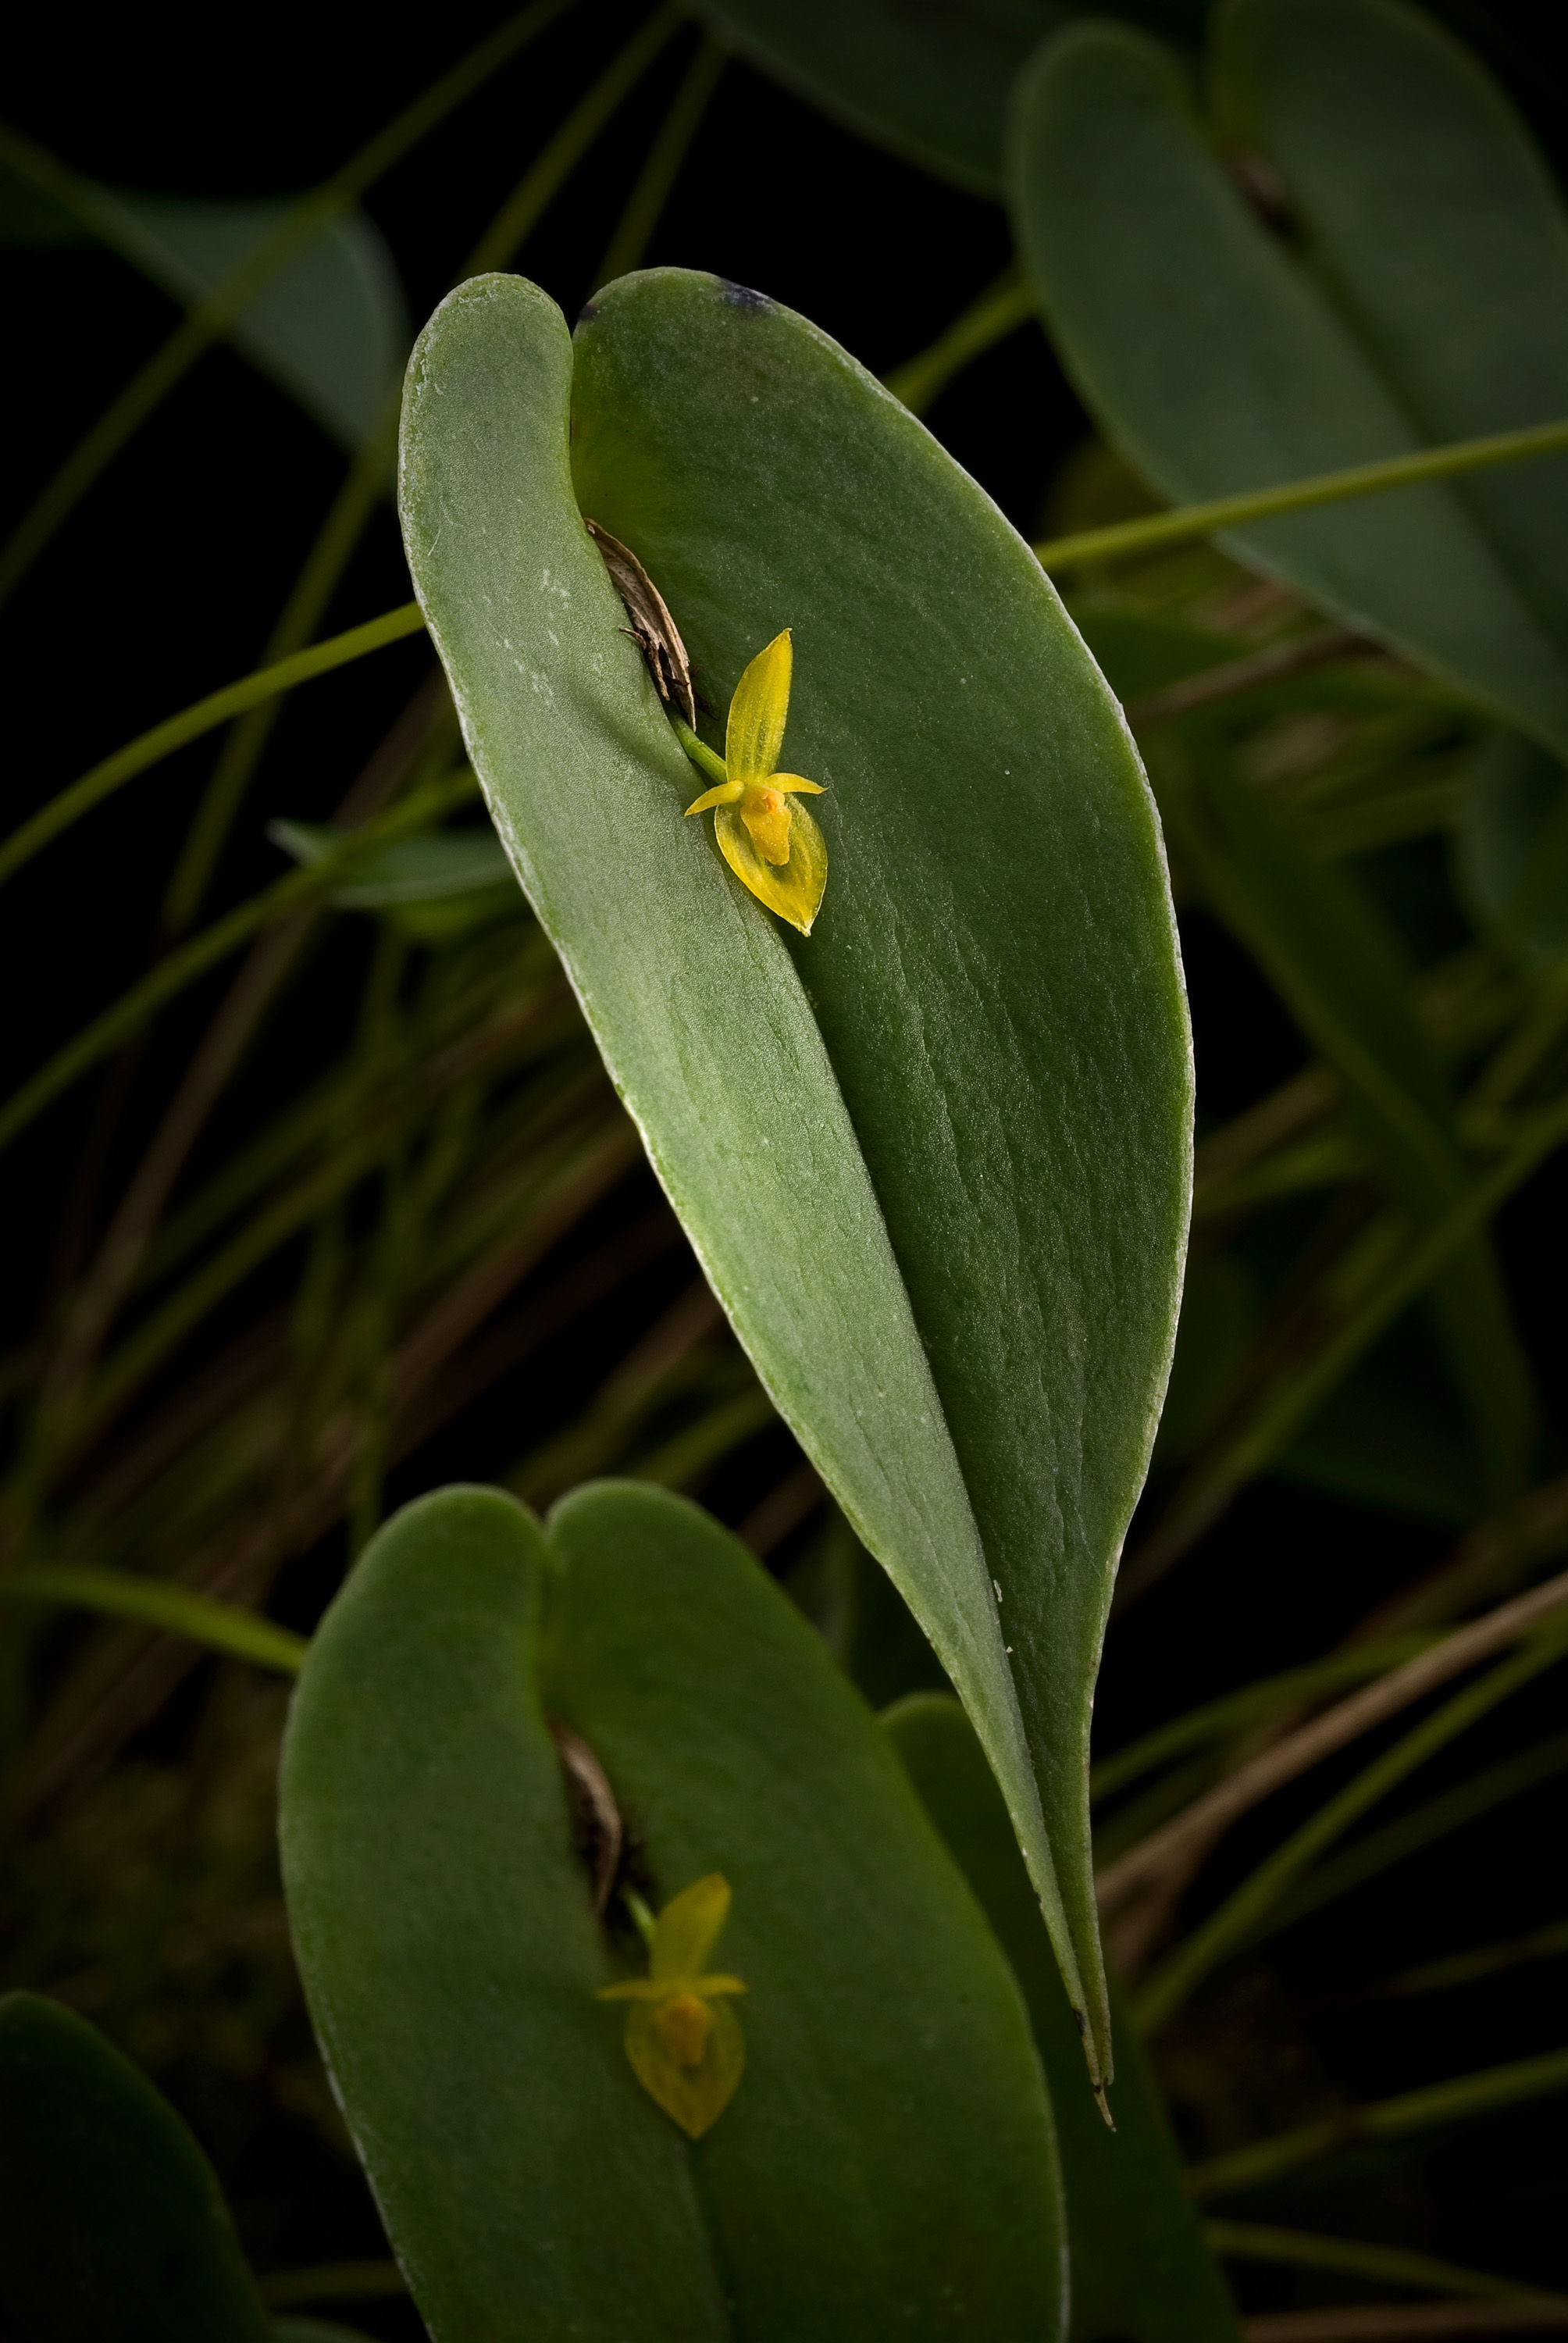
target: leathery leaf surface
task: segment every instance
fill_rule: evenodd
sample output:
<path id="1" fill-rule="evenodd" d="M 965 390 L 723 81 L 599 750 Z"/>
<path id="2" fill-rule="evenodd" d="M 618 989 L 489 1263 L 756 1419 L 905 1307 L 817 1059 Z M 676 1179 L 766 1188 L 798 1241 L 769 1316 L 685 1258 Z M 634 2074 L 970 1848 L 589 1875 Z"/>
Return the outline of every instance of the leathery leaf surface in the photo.
<path id="1" fill-rule="evenodd" d="M 872 1716 L 811 1630 L 749 1554 L 691 1504 L 652 1489 L 604 1483 L 568 1497 L 546 1528 L 498 1492 L 451 1488 L 405 1509 L 369 1546 L 310 1647 L 291 1716 L 282 1772 L 282 1850 L 291 1923 L 317 2033 L 421 2315 L 442 2343 L 623 2343 L 915 2339 L 1061 2343 L 1065 2295 L 1060 2184 L 1050 2108 L 1020 1991 L 976 1903 Z M 746 2064 L 734 2098 L 695 2147 L 640 2088 L 622 2047 L 627 2003 L 598 2001 L 597 1988 L 648 1967 L 618 1897 L 599 1922 L 550 1722 L 569 1727 L 599 1760 L 629 1837 L 631 1872 L 654 1908 L 716 1871 L 734 1892 L 714 1962 L 737 1977 Z"/>
<path id="2" fill-rule="evenodd" d="M 1090 1704 L 1116 1555 L 1144 1473 L 1167 1371 L 1183 1256 L 1190 1178 L 1191 1051 L 1165 870 L 1153 804 L 1119 709 L 1023 541 L 920 426 L 810 324 L 759 297 L 689 272 L 652 271 L 608 287 L 572 343 L 554 305 L 522 279 L 477 278 L 442 305 L 415 349 L 405 402 L 401 491 L 407 555 L 494 817 L 702 1263 L 771 1395 L 869 1549 L 892 1574 L 973 1717 L 1007 1798 L 1098 2076 L 1110 2045 L 1088 1855 L 1085 1761 Z M 670 606 L 719 725 L 745 663 L 785 626 L 795 642 L 787 762 L 829 790 L 812 801 L 829 842 L 828 895 L 809 941 L 790 937 L 725 870 L 706 820 L 682 820 L 699 781 L 672 736 L 582 517 L 589 515 L 638 555 Z"/>

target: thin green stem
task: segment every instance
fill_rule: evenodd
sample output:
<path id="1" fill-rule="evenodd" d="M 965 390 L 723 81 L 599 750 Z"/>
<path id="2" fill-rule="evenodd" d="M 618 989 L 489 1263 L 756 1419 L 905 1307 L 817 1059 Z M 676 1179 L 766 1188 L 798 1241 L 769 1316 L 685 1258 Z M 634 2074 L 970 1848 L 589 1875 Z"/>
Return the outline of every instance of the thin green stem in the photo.
<path id="1" fill-rule="evenodd" d="M 747 1440 L 778 1422 L 777 1412 L 765 1392 L 754 1386 L 714 1405 L 704 1416 L 667 1441 L 658 1449 L 629 1468 L 628 1477 L 666 1488 L 685 1489 Z"/>
<path id="2" fill-rule="evenodd" d="M 1074 534 L 1038 544 L 1034 550 L 1043 568 L 1054 571 L 1096 561 L 1144 554 L 1256 521 L 1331 503 L 1549 454 L 1568 447 L 1568 421 L 1559 421 L 1476 437 L 1181 508 L 1176 510 Z"/>
<path id="3" fill-rule="evenodd" d="M 1504 2278 L 1462 2268 L 1418 2252 L 1368 2242 L 1249 2223 L 1210 2221 L 1203 2223 L 1204 2243 L 1219 2257 L 1325 2270 L 1393 2286 L 1410 2286 L 1440 2294 L 1489 2300 L 1523 2300 L 1568 2307 L 1568 2298 Z"/>
<path id="4" fill-rule="evenodd" d="M 342 1151 L 377 1112 L 377 1103 L 355 1057 L 349 1056 L 228 1162 L 165 1226 L 143 1262 L 140 1282 L 151 1283 L 165 1277 L 229 1218 L 274 1184 L 321 1143 Z M 541 1031 L 532 1005 L 539 991 L 558 977 L 558 966 L 551 953 L 534 994 L 524 994 L 508 1015 L 480 1015 L 495 987 L 486 984 L 465 989 L 419 1042 L 431 1099 L 439 1098 L 460 1072 L 481 1074 L 493 1067 L 525 1065 L 557 1039 L 555 1028 Z M 467 1041 L 460 1071 L 438 1061 L 437 1051 L 457 1034 Z"/>
<path id="5" fill-rule="evenodd" d="M 948 383 L 970 363 L 1039 314 L 1035 293 L 1016 264 L 1011 265 L 924 351 L 900 364 L 883 378 L 885 387 L 916 415 L 924 414 Z"/>
<path id="6" fill-rule="evenodd" d="M 381 494 L 396 450 L 400 391 L 355 458 L 264 649 L 263 668 L 281 662 L 307 644 L 357 547 Z M 166 940 L 176 940 L 194 920 L 248 785 L 281 712 L 281 694 L 253 708 L 237 723 L 225 743 L 171 877 L 161 914 Z"/>
<path id="7" fill-rule="evenodd" d="M 646 1902 L 638 1893 L 628 1885 L 623 1885 L 620 1890 L 621 1896 L 645 1946 L 651 1949 L 657 1927 L 655 1916 Z"/>
<path id="8" fill-rule="evenodd" d="M 724 785 L 729 779 L 725 760 L 705 744 L 679 717 L 667 710 L 671 727 L 687 756 L 711 784 Z"/>
<path id="9" fill-rule="evenodd" d="M 568 6 L 571 0 L 533 0 L 407 107 L 320 188 L 309 195 L 183 323 L 117 397 L 55 476 L 0 553 L 0 602 L 7 597 L 88 488 L 198 358 L 224 335 L 266 285 L 366 190 Z M 5 156 L 91 222 L 88 185 L 25 141 L 7 139 Z M 61 193 L 64 185 L 75 186 L 76 200 Z"/>
<path id="10" fill-rule="evenodd" d="M 1427 1716 L 1325 1804 L 1279 1846 L 1155 1972 L 1134 2001 L 1136 2024 L 1151 2033 L 1163 2024 L 1218 1964 L 1258 1931 L 1261 1922 L 1319 1852 L 1342 1835 L 1360 1815 L 1386 1796 L 1400 1782 L 1512 1694 L 1563 1658 L 1565 1638 L 1561 1621 L 1533 1635 L 1525 1647 Z"/>
<path id="11" fill-rule="evenodd" d="M 4 1149 L 60 1093 L 138 1028 L 158 1008 L 262 928 L 328 884 L 342 862 L 373 840 L 377 842 L 416 829 L 475 793 L 477 783 L 466 773 L 409 799 L 377 822 L 348 834 L 317 862 L 288 874 L 161 961 L 111 1008 L 75 1036 L 0 1109 L 0 1150 Z"/>
<path id="12" fill-rule="evenodd" d="M 1462 1114 L 1470 1121 L 1482 1125 L 1513 1102 L 1549 1056 L 1568 1023 L 1568 969 L 1559 968 L 1549 972 L 1523 1014 L 1481 1073 L 1463 1104 Z"/>
<path id="13" fill-rule="evenodd" d="M 1568 1956 L 1568 1921 L 1560 1921 L 1521 1936 L 1452 1955 L 1399 1973 L 1357 1996 L 1364 2000 L 1401 1997 L 1456 1989 L 1531 1962 Z"/>
<path id="14" fill-rule="evenodd" d="M 1220 1454 L 1199 1466 L 1175 1495 L 1165 1516 L 1124 1574 L 1124 1603 L 1147 1587 L 1223 1509 L 1236 1493 L 1271 1463 L 1385 1331 L 1420 1296 L 1465 1242 L 1568 1137 L 1568 1099 L 1548 1107 L 1458 1203 L 1388 1267 L 1309 1363 L 1266 1394 L 1245 1427 Z"/>
<path id="15" fill-rule="evenodd" d="M 704 35 L 646 158 L 622 215 L 592 281 L 592 291 L 640 266 L 654 230 L 664 209 L 728 60 L 727 51 L 709 35 Z"/>
<path id="16" fill-rule="evenodd" d="M 622 50 L 560 126 L 473 249 L 460 275 L 465 277 L 508 267 L 517 249 L 578 163 L 686 18 L 680 0 L 665 0 Z"/>
<path id="17" fill-rule="evenodd" d="M 1568 2049 L 1560 2049 L 1529 2059 L 1473 2074 L 1319 2120 L 1292 2132 L 1259 2142 L 1190 2168 L 1184 2177 L 1190 2193 L 1201 2198 L 1232 2194 L 1268 2184 L 1292 2171 L 1349 2146 L 1421 2133 L 1518 2105 L 1568 2088 Z"/>
<path id="18" fill-rule="evenodd" d="M 166 1581 L 87 1566 L 44 1565 L 0 1573 L 0 1597 L 83 1608 L 167 1630 L 225 1654 L 291 1674 L 298 1674 L 307 1647 L 307 1640 L 251 1613 Z"/>
<path id="19" fill-rule="evenodd" d="M 1274 1710 L 1343 1684 L 1377 1678 L 1429 1648 L 1441 1638 L 1436 1631 L 1402 1635 L 1331 1654 L 1319 1662 L 1250 1684 L 1181 1715 L 1096 1764 L 1091 1775 L 1091 1796 L 1098 1798 L 1114 1795 L 1158 1766 L 1194 1747 L 1229 1737 Z"/>
<path id="20" fill-rule="evenodd" d="M 129 780 L 186 744 L 262 702 L 423 629 L 426 622 L 417 602 L 410 602 L 222 688 L 158 724 L 99 763 L 50 801 L 0 845 L 0 884 L 48 843 Z"/>

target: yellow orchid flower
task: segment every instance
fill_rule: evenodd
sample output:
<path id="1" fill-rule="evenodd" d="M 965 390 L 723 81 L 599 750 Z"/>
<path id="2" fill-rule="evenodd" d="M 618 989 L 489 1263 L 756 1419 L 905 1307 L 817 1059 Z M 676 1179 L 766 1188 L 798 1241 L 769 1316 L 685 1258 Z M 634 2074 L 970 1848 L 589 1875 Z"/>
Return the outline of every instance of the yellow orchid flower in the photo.
<path id="1" fill-rule="evenodd" d="M 717 1872 L 699 1880 L 671 1899 L 652 1926 L 649 1976 L 626 1980 L 598 1989 L 598 1999 L 629 2001 L 624 2040 L 628 2061 L 644 2088 L 693 2140 L 700 2137 L 722 2114 L 740 2079 L 745 2056 L 741 2028 L 726 1997 L 745 1993 L 746 1986 L 733 1976 L 702 1973 L 729 1910 L 732 1890 Z"/>
<path id="2" fill-rule="evenodd" d="M 827 849 L 821 832 L 806 808 L 788 802 L 793 795 L 823 793 L 822 785 L 776 769 L 784 737 L 792 671 L 791 631 L 785 629 L 747 665 L 730 703 L 723 766 L 683 726 L 677 727 L 689 753 L 708 770 L 719 769 L 724 777 L 687 808 L 688 817 L 714 809 L 716 840 L 733 872 L 765 906 L 809 936 L 820 904 L 827 877 Z"/>

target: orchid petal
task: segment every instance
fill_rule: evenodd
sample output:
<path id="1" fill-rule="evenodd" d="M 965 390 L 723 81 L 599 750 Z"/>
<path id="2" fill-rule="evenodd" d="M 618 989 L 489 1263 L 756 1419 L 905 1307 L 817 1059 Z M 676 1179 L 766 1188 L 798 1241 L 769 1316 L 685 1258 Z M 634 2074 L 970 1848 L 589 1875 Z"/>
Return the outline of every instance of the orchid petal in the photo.
<path id="1" fill-rule="evenodd" d="M 639 2082 L 663 2110 L 693 2139 L 700 2137 L 724 2111 L 740 2079 L 745 2061 L 745 2043 L 737 2018 L 726 2001 L 705 2004 L 711 2017 L 699 2064 L 683 2066 L 672 2054 L 659 2028 L 657 2010 L 640 2001 L 628 2011 L 625 2040 L 628 2057 Z"/>
<path id="2" fill-rule="evenodd" d="M 743 795 L 745 784 L 738 780 L 727 780 L 715 786 L 702 794 L 685 809 L 688 818 L 720 805 L 736 802 Z"/>
<path id="3" fill-rule="evenodd" d="M 757 850 L 735 806 L 721 806 L 715 813 L 715 834 L 721 851 L 733 872 L 759 900 L 805 935 L 809 934 L 822 900 L 827 876 L 827 847 L 819 828 L 804 808 L 794 809 L 789 838 L 790 849 L 789 863 L 777 867 L 769 864 Z"/>
<path id="4" fill-rule="evenodd" d="M 742 674 L 731 701 L 727 728 L 725 764 L 731 778 L 744 783 L 768 780 L 776 768 L 783 743 L 792 674 L 791 634 L 787 628 L 750 661 Z"/>
<path id="5" fill-rule="evenodd" d="M 651 1978 L 662 1981 L 666 1991 L 683 1986 L 699 1975 L 728 1916 L 732 1893 L 723 1875 L 716 1872 L 699 1879 L 673 1897 L 658 1916 L 650 1949 Z"/>

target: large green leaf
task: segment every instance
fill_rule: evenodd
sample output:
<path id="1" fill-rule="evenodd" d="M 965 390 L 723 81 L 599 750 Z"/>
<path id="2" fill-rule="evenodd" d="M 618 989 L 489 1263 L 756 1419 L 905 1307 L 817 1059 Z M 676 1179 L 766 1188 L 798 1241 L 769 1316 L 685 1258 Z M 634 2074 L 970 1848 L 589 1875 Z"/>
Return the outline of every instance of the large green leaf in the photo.
<path id="1" fill-rule="evenodd" d="M 1118 2006 L 1116 2024 L 1118 2082 L 1111 2101 L 1117 2129 L 1109 2131 L 1083 2094 L 1070 2088 L 1080 2055 L 1071 2014 L 1034 1921 L 1030 1886 L 1000 1796 L 971 1728 L 956 1703 L 942 1694 L 917 1694 L 888 1710 L 883 1725 L 938 1828 L 970 1881 L 1023 1990 L 1057 2104 L 1063 2149 L 1070 2264 L 1071 2334 L 1075 2343 L 1125 2338 L 1125 2343 L 1236 2343 L 1239 2327 L 1223 2278 L 1203 2245 L 1158 2092 L 1133 2031 Z"/>
<path id="2" fill-rule="evenodd" d="M 402 294 L 389 250 L 363 212 L 340 213 L 260 292 L 230 329 L 233 342 L 349 449 L 359 447 L 383 419 L 405 358 L 408 338 Z M 177 299 L 193 303 L 216 289 L 294 209 L 291 199 L 217 203 L 105 192 L 98 203 L 106 237 Z"/>
<path id="3" fill-rule="evenodd" d="M 1307 234 L 1309 262 L 1423 437 L 1438 443 L 1568 417 L 1568 210 L 1526 127 L 1474 59 L 1423 10 L 1399 0 L 1231 0 L 1216 15 L 1215 112 L 1231 140 L 1268 155 Z M 1452 491 L 1501 558 L 1521 597 L 1561 654 L 1568 648 L 1568 456 L 1462 478 Z"/>
<path id="4" fill-rule="evenodd" d="M 407 352 L 408 332 L 403 295 L 390 251 L 374 224 L 357 206 L 339 213 L 262 289 L 229 330 L 231 341 L 344 445 L 357 449 L 385 417 Z M 172 198 L 116 190 L 79 180 L 80 209 L 70 208 L 9 162 L 0 159 L 0 240 L 65 245 L 97 236 L 183 305 L 195 304 L 216 290 L 296 208 L 291 198 L 248 201 Z"/>
<path id="5" fill-rule="evenodd" d="M 152 2085 L 87 2023 L 52 2001 L 17 1992 L 0 2000 L 0 2329 L 8 2343 L 266 2343 L 271 2330 L 241 2253 L 217 2181 L 193 2137 Z"/>
<path id="6" fill-rule="evenodd" d="M 772 0 L 712 0 L 702 11 L 717 33 L 746 56 L 851 127 L 913 162 L 977 193 L 1000 195 L 1004 124 L 1010 83 L 1043 36 L 1086 11 L 1066 0 L 949 0 L 940 7 L 910 8 L 906 0 L 793 0 L 786 9 Z M 1196 36 L 1205 0 L 1112 0 L 1100 13 L 1131 17 L 1161 30 Z"/>
<path id="7" fill-rule="evenodd" d="M 812 1631 L 746 1551 L 688 1503 L 647 1488 L 606 1483 L 565 1501 L 548 1529 L 494 1491 L 448 1490 L 405 1510 L 370 1546 L 312 1643 L 291 1716 L 282 1773 L 282 1841 L 290 1918 L 315 2024 L 399 2258 L 431 2330 L 454 2343 L 515 2338 L 695 2343 L 700 2338 L 1013 2338 L 1058 2333 L 1062 2284 L 1058 2183 L 1050 2117 L 1019 1993 L 982 1918 L 868 1711 Z M 623 2006 L 595 1999 L 618 1966 L 578 1854 L 548 1718 L 574 1730 L 599 1759 L 633 1841 L 633 1869 L 656 1906 L 716 1869 L 734 1889 L 718 1964 L 742 1977 L 746 2066 L 736 2097 L 695 2148 L 640 2090 L 622 2049 Z"/>
<path id="8" fill-rule="evenodd" d="M 1087 1719 L 1115 1559 L 1144 1472 L 1169 1359 L 1188 1204 L 1190 1048 L 1162 853 L 1151 799 L 1118 709 L 1023 542 L 916 421 L 822 334 L 768 300 L 707 277 L 663 270 L 622 281 L 599 297 L 573 347 L 555 307 L 521 279 L 477 278 L 445 302 L 417 346 L 406 397 L 401 492 L 408 558 L 496 822 L 712 1284 L 772 1396 L 869 1548 L 892 1574 L 973 1716 L 1004 1787 L 1097 2067 L 1107 2042 L 1086 1829 Z M 831 859 L 826 901 L 809 942 L 789 936 L 726 872 L 706 822 L 680 818 L 695 789 L 581 515 L 632 547 L 664 593 L 718 709 L 759 647 L 791 626 L 797 675 L 786 755 L 832 792 L 819 800 Z"/>
<path id="9" fill-rule="evenodd" d="M 1568 415 L 1568 223 L 1523 128 L 1465 53 L 1402 0 L 1232 0 L 1217 15 L 1220 123 L 1213 133 L 1198 118 L 1178 63 L 1152 42 L 1111 25 L 1071 28 L 1047 45 L 1020 85 L 1012 124 L 1010 175 L 1021 246 L 1068 367 L 1104 427 L 1149 479 L 1179 502 L 1260 487 L 1454 437 Z M 1560 520 L 1568 459 L 1556 458 L 1482 481 L 1427 486 L 1326 508 L 1235 533 L 1242 555 L 1389 641 L 1548 744 L 1568 746 L 1568 554 Z M 1224 166 L 1222 147 L 1245 147 L 1251 181 L 1288 206 L 1287 233 L 1265 224 Z"/>

